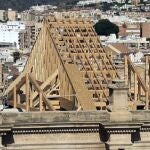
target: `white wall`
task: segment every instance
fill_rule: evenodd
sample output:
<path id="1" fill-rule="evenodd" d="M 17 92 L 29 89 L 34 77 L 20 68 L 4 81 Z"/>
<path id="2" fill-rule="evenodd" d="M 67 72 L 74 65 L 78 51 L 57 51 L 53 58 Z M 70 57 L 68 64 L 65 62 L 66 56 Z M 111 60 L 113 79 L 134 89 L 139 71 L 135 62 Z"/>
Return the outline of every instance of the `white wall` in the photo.
<path id="1" fill-rule="evenodd" d="M 14 30 L 10 31 L 0 31 L 0 42 L 8 43 L 12 43 L 12 44 L 16 43 L 16 46 L 19 50 L 19 32 L 17 31 L 12 31 Z"/>
<path id="2" fill-rule="evenodd" d="M 7 43 L 12 43 L 12 44 L 16 43 L 16 46 L 19 50 L 19 33 L 23 30 L 25 30 L 25 26 L 22 22 L 14 21 L 10 21 L 8 22 L 6 23 L 8 24 L 0 24 L 0 42 Z"/>

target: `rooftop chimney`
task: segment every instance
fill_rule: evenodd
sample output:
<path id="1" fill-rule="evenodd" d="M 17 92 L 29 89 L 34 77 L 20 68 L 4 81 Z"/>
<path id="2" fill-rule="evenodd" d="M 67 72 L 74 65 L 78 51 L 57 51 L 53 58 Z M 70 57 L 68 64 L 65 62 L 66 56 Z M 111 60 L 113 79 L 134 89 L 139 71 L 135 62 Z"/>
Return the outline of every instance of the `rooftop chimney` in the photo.
<path id="1" fill-rule="evenodd" d="M 110 100 L 109 98 L 110 104 L 110 109 L 111 111 L 110 116 L 110 120 L 113 122 L 122 122 L 131 121 L 132 119 L 131 113 L 128 110 L 128 88 L 125 84 L 125 81 L 123 80 L 115 80 L 111 83 L 113 84 L 109 86 L 109 92 Z"/>

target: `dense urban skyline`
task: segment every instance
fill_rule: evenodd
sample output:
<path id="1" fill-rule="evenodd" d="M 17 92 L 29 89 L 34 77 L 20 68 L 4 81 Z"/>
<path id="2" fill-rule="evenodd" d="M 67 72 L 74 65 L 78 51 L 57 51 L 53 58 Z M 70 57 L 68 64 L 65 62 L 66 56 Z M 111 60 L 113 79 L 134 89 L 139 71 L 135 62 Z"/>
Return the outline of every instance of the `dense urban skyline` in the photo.
<path id="1" fill-rule="evenodd" d="M 0 0 L 0 149 L 11 150 L 44 150 L 48 149 L 63 150 L 73 150 L 77 149 L 84 150 L 150 150 L 150 5 L 147 0 L 110 0 L 82 0 L 80 1 L 74 0 Z"/>

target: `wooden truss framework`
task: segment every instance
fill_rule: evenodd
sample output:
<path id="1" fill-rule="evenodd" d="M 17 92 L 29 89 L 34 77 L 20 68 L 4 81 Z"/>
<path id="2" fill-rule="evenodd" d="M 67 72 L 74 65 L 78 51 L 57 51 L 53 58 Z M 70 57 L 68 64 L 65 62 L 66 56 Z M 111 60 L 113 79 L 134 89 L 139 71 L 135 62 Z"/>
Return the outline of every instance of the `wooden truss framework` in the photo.
<path id="1" fill-rule="evenodd" d="M 43 23 L 43 27 L 40 32 L 38 37 L 32 49 L 31 53 L 24 70 L 18 78 L 7 88 L 5 92 L 8 96 L 9 102 L 14 108 L 22 108 L 28 111 L 66 110 L 97 110 L 106 109 L 106 105 L 108 104 L 109 94 L 108 86 L 112 81 L 113 79 L 120 78 L 115 68 L 112 63 L 111 58 L 107 54 L 103 48 L 100 42 L 99 38 L 94 31 L 93 26 L 89 21 L 77 20 L 72 20 L 68 19 L 64 20 L 60 20 L 50 17 L 45 19 Z M 148 92 L 147 88 L 140 78 L 129 59 L 127 57 L 125 60 L 125 68 L 126 84 L 129 84 L 131 80 L 129 71 L 131 71 L 135 74 L 135 82 L 134 97 L 131 96 L 129 97 L 135 101 L 141 100 L 141 96 L 144 92 L 146 97 L 145 102 L 146 108 L 148 108 Z M 130 93 L 132 93 L 132 88 L 130 88 Z M 138 90 L 140 91 L 141 95 L 139 94 Z"/>
<path id="2" fill-rule="evenodd" d="M 78 20 L 57 20 L 54 18 L 47 18 L 44 22 L 41 30 L 33 48 L 30 56 L 23 72 L 7 89 L 4 93 L 8 95 L 9 102 L 15 107 L 24 108 L 27 110 L 25 111 L 37 110 L 41 111 L 46 110 L 55 110 L 59 109 L 66 110 L 88 110 L 105 109 L 109 94 L 108 87 L 112 80 L 119 77 L 109 57 L 101 46 L 100 41 L 95 32 L 92 24 L 88 21 Z M 21 102 L 22 99 L 20 95 L 25 94 L 25 101 Z"/>

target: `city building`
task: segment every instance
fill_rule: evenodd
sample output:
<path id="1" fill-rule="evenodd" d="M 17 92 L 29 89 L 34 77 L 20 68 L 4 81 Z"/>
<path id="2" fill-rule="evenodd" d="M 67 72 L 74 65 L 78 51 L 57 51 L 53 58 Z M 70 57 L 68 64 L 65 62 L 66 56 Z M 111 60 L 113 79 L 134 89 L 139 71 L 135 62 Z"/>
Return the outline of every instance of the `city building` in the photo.
<path id="1" fill-rule="evenodd" d="M 20 13 L 20 20 L 22 21 L 26 21 L 24 22 L 29 21 L 34 21 L 35 19 L 35 15 L 27 11 L 24 11 Z"/>
<path id="2" fill-rule="evenodd" d="M 81 10 L 77 10 L 67 11 L 60 12 L 56 11 L 52 14 L 57 18 L 63 19 L 66 18 L 70 18 L 74 19 L 81 18 L 87 19 L 93 21 L 97 21 L 101 19 L 101 11 L 97 9 L 96 10 L 94 9 L 85 10 L 87 9 L 83 10 L 85 9 Z"/>
<path id="3" fill-rule="evenodd" d="M 0 63 L 3 64 L 7 62 L 14 62 L 14 59 L 12 53 L 13 55 L 13 51 L 8 50 L 10 49 L 6 49 L 2 48 L 4 49 L 0 49 Z"/>
<path id="4" fill-rule="evenodd" d="M 144 22 L 146 23 L 142 23 L 141 26 L 141 36 L 146 38 L 150 38 L 150 22 Z"/>
<path id="5" fill-rule="evenodd" d="M 136 6 L 140 3 L 140 0 L 132 0 L 132 4 Z"/>
<path id="6" fill-rule="evenodd" d="M 0 21 L 6 21 L 7 19 L 7 14 L 5 10 L 0 10 Z"/>
<path id="7" fill-rule="evenodd" d="M 20 59 L 16 60 L 16 61 L 13 66 L 17 68 L 19 72 L 22 72 L 27 61 L 28 57 L 25 55 L 23 55 Z"/>
<path id="8" fill-rule="evenodd" d="M 7 14 L 8 20 L 11 21 L 16 21 L 17 19 L 17 11 L 10 9 L 8 9 Z"/>
<path id="9" fill-rule="evenodd" d="M 27 21 L 29 22 L 25 22 L 25 30 L 22 30 L 19 34 L 19 41 L 20 49 L 29 49 L 29 51 L 32 47 L 41 28 L 42 26 L 42 24 L 41 23 L 31 22 Z"/>
<path id="10" fill-rule="evenodd" d="M 18 49 L 19 49 L 19 33 L 23 30 L 25 29 L 25 25 L 21 22 L 15 21 L 8 21 L 7 23 L 3 24 L 1 22 L 0 27 L 0 43 L 3 43 L 4 46 L 6 43 L 6 46 L 8 42 L 10 46 L 11 44 Z"/>
<path id="11" fill-rule="evenodd" d="M 53 9 L 57 9 L 57 6 L 47 5 L 36 5 L 38 6 L 33 6 L 29 9 L 32 10 L 41 12 Z"/>
<path id="12" fill-rule="evenodd" d="M 119 27 L 119 31 L 118 35 L 122 37 L 129 36 L 133 36 L 140 37 L 141 32 L 140 28 L 140 24 L 138 23 L 129 23 L 131 24 L 127 23 L 123 23 L 125 24 L 121 24 Z"/>

